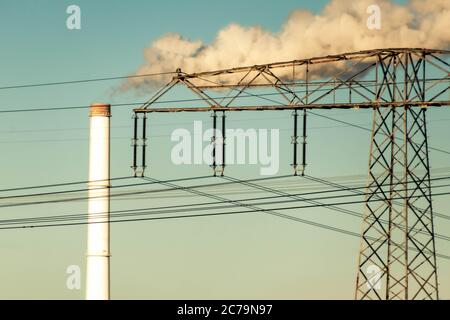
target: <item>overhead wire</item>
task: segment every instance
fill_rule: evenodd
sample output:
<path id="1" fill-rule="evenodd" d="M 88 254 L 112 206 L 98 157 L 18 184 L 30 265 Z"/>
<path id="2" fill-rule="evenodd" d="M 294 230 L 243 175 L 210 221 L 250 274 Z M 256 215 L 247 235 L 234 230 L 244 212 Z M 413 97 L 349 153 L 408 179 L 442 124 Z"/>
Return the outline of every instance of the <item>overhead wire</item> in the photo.
<path id="1" fill-rule="evenodd" d="M 211 207 L 214 205 L 228 203 L 233 201 L 244 202 L 252 202 L 258 200 L 280 199 L 280 198 L 305 196 L 330 193 L 336 193 L 344 190 L 334 189 L 336 190 L 315 191 L 291 194 L 285 193 L 280 194 L 278 190 L 266 187 L 263 187 L 270 192 L 277 192 L 276 196 L 255 197 L 247 198 L 213 202 L 188 204 L 167 206 L 155 207 L 149 207 L 136 209 L 112 211 L 110 213 L 115 213 L 132 212 L 145 210 L 150 211 L 168 209 L 173 209 L 188 210 L 185 208 L 194 208 L 193 210 L 206 205 L 211 206 L 201 210 L 216 209 L 225 209 L 229 207 Z M 268 205 L 295 202 L 306 202 L 315 204 L 319 204 L 316 202 L 310 202 L 314 200 L 324 200 L 345 198 L 357 196 L 363 196 L 368 194 L 363 193 L 361 194 L 354 193 L 349 195 L 335 195 L 322 197 L 294 199 L 295 200 L 280 200 L 268 202 L 258 202 L 257 205 Z M 32 221 L 42 219 L 49 219 L 82 218 L 87 217 L 87 214 L 74 214 L 70 215 L 48 216 L 30 218 L 25 218 L 6 220 L 4 219 L 0 220 L 0 223 Z M 109 213 L 97 213 L 96 216 L 101 218 L 106 217 Z M 192 185 L 187 187 L 179 187 L 180 190 L 193 190 Z M 172 211 L 161 211 L 161 213 L 172 213 L 178 211 Z M 354 213 L 355 216 L 361 217 L 360 213 Z M 240 180 L 241 183 L 249 183 L 248 180 L 244 181 Z M 449 185 L 444 185 L 436 187 L 448 187 Z M 380 198 L 380 200 L 386 200 L 381 198 Z M 258 187 L 262 187 L 260 184 Z"/>
<path id="2" fill-rule="evenodd" d="M 5 204 L 0 204 L 0 208 L 11 207 L 23 206 L 43 204 L 56 203 L 63 203 L 67 202 L 85 200 L 97 198 L 101 198 L 104 196 L 88 197 L 78 197 L 62 199 L 54 200 L 48 200 L 28 202 L 15 203 Z M 170 190 L 164 189 L 151 190 L 139 191 L 135 191 L 125 192 L 121 194 L 114 194 L 110 195 L 111 198 L 120 197 L 130 195 L 164 192 L 176 190 L 180 190 L 180 188 L 175 188 Z M 164 181 L 167 182 L 175 182 L 195 180 L 199 179 L 212 178 L 209 174 L 208 176 L 193 177 L 187 178 L 180 178 Z M 220 182 L 216 182 L 218 183 L 204 184 L 195 186 L 191 186 L 191 188 L 203 188 L 223 185 L 232 184 L 232 182 L 226 183 Z M 252 181 L 260 181 L 265 180 L 278 179 L 290 176 L 289 174 L 284 176 L 276 176 L 252 179 Z M 62 193 L 61 191 L 56 191 L 57 194 Z M 88 191 L 90 189 L 84 189 L 84 191 Z M 4 199 L 8 199 L 8 197 L 4 197 Z M 155 183 L 147 183 L 150 184 L 157 184 Z"/>
<path id="3" fill-rule="evenodd" d="M 225 176 L 224 179 L 228 180 L 235 181 L 244 185 L 254 186 L 252 187 L 259 189 L 275 194 L 277 194 L 283 197 L 288 197 L 294 199 L 298 201 L 302 201 L 316 205 L 324 204 L 318 201 L 319 200 L 340 198 L 340 196 L 336 196 L 317 198 L 313 199 L 301 197 L 295 194 L 289 194 L 280 190 L 272 188 L 265 186 L 258 185 L 254 183 L 243 180 L 238 179 Z M 384 196 L 384 191 L 375 192 L 371 192 L 365 193 L 366 192 L 357 191 L 358 189 L 350 188 L 345 189 L 339 188 L 342 191 L 356 191 L 351 195 L 343 195 L 343 197 L 348 198 L 354 196 L 359 196 L 376 195 L 380 201 L 387 201 L 388 199 L 383 198 L 378 194 L 383 194 Z M 358 212 L 333 205 L 330 205 L 326 207 L 328 209 L 364 219 L 364 215 Z M 444 236 L 436 233 L 436 237 L 450 242 L 450 237 Z M 389 222 L 380 218 L 379 221 L 387 225 Z M 450 216 L 441 215 L 446 219 L 450 220 Z M 407 191 L 408 189 L 398 190 L 400 192 Z M 450 185 L 445 185 L 441 187 L 447 187 Z M 366 202 L 372 202 L 366 199 Z M 424 233 L 426 232 L 421 231 L 417 232 Z M 413 198 L 420 198 L 418 197 L 410 197 Z"/>
<path id="4" fill-rule="evenodd" d="M 368 194 L 359 191 L 356 189 L 349 188 L 340 184 L 321 178 L 309 176 L 310 175 L 306 175 L 301 178 L 304 178 L 312 181 L 321 183 L 325 185 L 340 188 L 343 190 L 347 190 L 351 192 L 365 196 Z M 435 216 L 444 219 L 450 220 L 450 216 L 437 212 L 434 209 L 431 213 Z M 425 209 L 412 206 L 416 209 L 424 211 L 423 210 Z M 377 194 L 375 193 L 370 193 L 372 196 L 372 194 L 377 196 Z M 398 204 L 403 205 L 405 204 L 395 203 Z M 433 185 L 431 188 L 433 189 Z M 432 181 L 431 178 L 430 181 Z"/>
<path id="5" fill-rule="evenodd" d="M 233 203 L 243 207 L 252 209 L 252 211 L 236 212 L 215 213 L 205 214 L 187 215 L 171 217 L 159 217 L 115 220 L 107 221 L 112 223 L 119 222 L 126 222 L 150 220 L 173 219 L 207 216 L 223 215 L 254 212 L 270 212 L 282 217 L 286 215 L 275 212 L 272 210 L 288 210 L 304 208 L 321 207 L 329 206 L 331 204 L 317 204 L 305 206 L 288 207 L 284 207 L 265 209 L 256 207 L 253 205 L 243 204 L 236 200 L 228 199 L 195 190 L 191 190 L 185 187 L 175 185 L 171 183 L 164 182 L 162 184 L 167 186 L 181 188 L 186 191 L 190 192 L 192 191 L 199 195 L 201 195 Z M 1 227 L 0 229 L 9 229 L 30 228 L 39 227 L 62 226 L 81 225 L 89 223 L 98 223 L 96 222 L 66 222 L 68 223 L 47 224 L 20 226 L 11 226 Z M 290 216 L 285 217 L 285 218 L 305 223 L 316 226 L 320 226 L 335 231 L 340 229 L 332 226 L 320 224 L 311 221 Z M 352 201 L 350 202 L 339 202 L 338 205 L 361 203 L 361 201 Z M 342 230 L 347 234 L 353 233 L 359 237 L 361 235 L 347 230 Z M 445 193 L 439 193 L 434 195 L 446 195 L 450 194 L 449 191 Z M 155 179 L 145 179 L 147 180 L 155 182 L 163 182 Z M 370 201 L 381 201 L 384 199 L 374 199 Z M 102 224 L 106 222 L 98 222 Z M 442 257 L 445 255 L 440 255 L 438 256 Z M 364 203 L 366 200 L 363 200 Z"/>
<path id="6" fill-rule="evenodd" d="M 96 78 L 84 79 L 73 80 L 63 81 L 45 82 L 28 84 L 24 84 L 5 86 L 0 86 L 0 90 L 20 89 L 29 88 L 42 87 L 63 85 L 84 83 L 104 81 L 127 79 L 158 76 L 176 74 L 176 72 L 160 72 L 158 73 L 151 73 L 147 74 L 135 75 L 117 76 Z"/>
<path id="7" fill-rule="evenodd" d="M 290 194 L 291 193 L 282 192 L 277 189 L 270 188 L 266 186 L 258 185 L 258 188 L 274 193 L 277 192 L 276 196 L 257 197 L 240 199 L 235 201 L 247 202 L 249 201 L 262 200 L 275 199 L 289 197 L 294 197 L 316 195 L 320 195 L 332 193 L 340 193 L 344 191 L 353 191 L 361 189 L 366 187 L 348 187 L 331 189 Z M 367 195 L 367 193 L 361 192 L 350 194 L 341 194 L 315 198 L 311 198 L 295 199 L 297 200 L 303 201 L 333 199 Z M 182 186 L 174 188 L 169 188 L 153 190 L 149 190 L 150 194 L 152 192 L 171 191 L 175 190 L 196 189 L 202 187 L 210 187 L 213 183 L 208 185 L 190 186 Z M 170 208 L 181 208 L 193 206 L 220 204 L 223 201 L 219 201 L 214 203 L 191 204 L 172 206 L 167 206 L 156 208 L 144 208 L 139 210 Z M 238 180 L 234 178 L 226 177 L 226 179 L 235 179 L 235 181 L 229 181 L 233 184 L 239 183 L 252 184 L 254 187 L 257 186 L 249 181 L 261 181 L 260 179 L 246 180 Z M 165 183 L 182 181 L 186 179 L 176 179 L 172 180 L 167 180 L 161 182 Z M 435 186 L 435 188 L 450 187 L 450 183 L 445 185 L 441 185 Z M 288 201 L 279 202 L 260 203 L 266 205 L 268 204 L 283 203 Z M 222 183 L 220 184 L 214 184 L 218 186 L 228 184 L 226 183 Z M 148 182 L 148 184 L 153 184 L 156 182 Z M 46 219 L 50 217 L 42 217 Z M 65 215 L 61 217 L 67 217 Z M 449 217 L 443 216 L 449 218 Z"/>
<path id="8" fill-rule="evenodd" d="M 24 206 L 57 203 L 64 203 L 68 202 L 86 200 L 98 198 L 102 198 L 102 196 L 84 196 L 82 197 L 78 197 L 50 200 L 46 200 L 12 203 L 0 204 L 0 208 Z M 13 195 L 5 196 L 0 197 L 0 200 L 8 200 L 12 199 L 42 196 L 56 195 L 75 192 L 85 192 L 89 191 L 89 188 L 84 189 L 57 191 L 40 193 Z M 130 195 L 134 196 L 137 195 L 166 192 L 180 190 L 187 187 L 178 188 L 171 188 L 137 191 L 124 191 L 123 193 L 110 195 L 111 198 L 122 197 Z M 218 182 L 206 184 L 194 185 L 188 187 L 192 189 L 207 188 L 218 186 L 222 186 L 236 184 L 237 182 L 230 181 L 226 182 Z M 207 175 L 209 176 L 201 176 L 192 178 L 178 178 L 164 181 L 165 183 L 198 180 L 201 179 L 209 179 L 214 177 Z M 292 177 L 292 175 L 285 175 L 281 176 L 274 176 L 246 180 L 250 182 L 273 180 Z M 153 182 L 148 182 L 146 183 L 128 184 L 126 185 L 112 186 L 112 188 L 117 188 L 139 186 L 157 184 Z M 434 178 L 430 181 L 449 180 L 450 176 L 445 176 Z M 335 190 L 321 191 L 316 191 L 309 193 L 311 194 L 323 192 L 339 192 L 339 188 Z M 359 186 L 357 187 L 353 187 L 349 189 L 357 190 L 367 188 L 364 186 Z M 384 186 L 389 186 L 389 184 L 385 184 Z M 414 183 L 410 181 L 409 183 Z"/>

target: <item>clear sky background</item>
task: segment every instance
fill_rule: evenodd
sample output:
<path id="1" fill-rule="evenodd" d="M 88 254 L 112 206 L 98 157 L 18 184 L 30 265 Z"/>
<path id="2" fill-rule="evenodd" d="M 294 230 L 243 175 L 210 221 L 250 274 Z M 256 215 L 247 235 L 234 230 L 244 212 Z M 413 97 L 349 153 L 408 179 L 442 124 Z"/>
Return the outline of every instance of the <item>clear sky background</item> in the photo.
<path id="1" fill-rule="evenodd" d="M 211 298 L 276 299 L 353 299 L 359 239 L 262 214 L 195 219 L 117 224 L 112 226 L 112 299 L 207 299 Z M 209 43 L 221 28 L 233 22 L 246 26 L 259 25 L 274 32 L 278 31 L 293 9 L 306 9 L 318 14 L 328 1 L 109 1 L 0 1 L 0 86 L 116 76 L 132 74 L 143 63 L 143 49 L 164 34 L 174 32 Z M 0 189 L 24 186 L 86 180 L 88 172 L 88 109 L 67 111 L 0 114 Z M 0 298 L 37 298 L 80 299 L 84 297 L 86 227 L 0 231 Z M 366 176 L 370 133 L 315 117 L 310 117 L 308 174 L 321 177 L 356 176 L 362 184 Z M 116 93 L 120 80 L 51 87 L 0 90 L 0 109 L 52 107 L 87 105 L 96 101 L 113 103 L 145 101 L 146 96 Z M 149 176 L 165 179 L 210 174 L 208 166 L 181 167 L 170 164 L 170 133 L 176 127 L 192 128 L 192 120 L 209 120 L 209 115 L 176 115 L 150 119 L 151 135 Z M 131 107 L 113 108 L 112 127 L 112 177 L 131 176 Z M 228 117 L 234 127 L 281 128 L 281 175 L 290 173 L 290 113 L 240 114 Z M 5 217 L 79 213 L 86 212 L 87 204 L 82 201 L 76 203 L 4 208 L 0 212 Z M 322 208 L 301 211 L 294 215 L 358 232 L 361 220 Z M 450 151 L 448 123 L 450 111 L 433 109 L 429 117 L 430 145 Z M 154 197 L 149 199 L 113 200 L 112 210 L 201 201 L 193 197 L 172 199 Z M 327 115 L 370 128 L 371 112 L 353 111 L 326 111 Z M 82 12 L 82 30 L 71 31 L 66 28 L 66 7 L 71 4 L 80 5 Z M 66 268 L 70 265 L 80 265 L 83 277 L 81 290 L 67 290 L 66 285 Z M 439 260 L 441 298 L 450 298 L 450 261 Z M 259 167 L 237 167 L 229 167 L 228 175 L 242 178 L 256 176 Z M 449 168 L 450 156 L 431 151 L 432 169 Z M 300 178 L 286 180 L 291 191 L 305 190 L 306 182 Z M 448 214 L 448 198 L 441 197 L 435 200 L 435 211 Z M 436 231 L 449 236 L 450 221 L 438 220 Z M 449 242 L 437 241 L 438 251 L 450 255 Z M 348 207 L 362 213 L 362 204 Z"/>

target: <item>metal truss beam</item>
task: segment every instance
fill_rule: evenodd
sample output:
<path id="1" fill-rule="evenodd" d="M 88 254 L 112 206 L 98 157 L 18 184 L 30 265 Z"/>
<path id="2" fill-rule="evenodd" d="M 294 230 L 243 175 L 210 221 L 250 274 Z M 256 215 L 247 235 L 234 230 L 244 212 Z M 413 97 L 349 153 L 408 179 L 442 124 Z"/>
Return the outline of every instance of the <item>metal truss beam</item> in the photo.
<path id="1" fill-rule="evenodd" d="M 137 109 L 133 110 L 136 114 L 141 113 L 166 113 L 189 112 L 208 112 L 221 111 L 225 112 L 240 111 L 267 111 L 300 110 L 308 110 L 347 109 L 372 109 L 381 108 L 402 107 L 404 103 L 402 102 L 369 102 L 367 103 L 356 103 L 328 104 L 315 104 L 301 105 L 297 104 L 289 105 L 270 105 L 248 106 L 224 107 L 175 107 L 159 108 Z M 450 106 L 450 100 L 445 101 L 427 102 L 411 102 L 408 104 L 412 107 L 435 107 Z"/>

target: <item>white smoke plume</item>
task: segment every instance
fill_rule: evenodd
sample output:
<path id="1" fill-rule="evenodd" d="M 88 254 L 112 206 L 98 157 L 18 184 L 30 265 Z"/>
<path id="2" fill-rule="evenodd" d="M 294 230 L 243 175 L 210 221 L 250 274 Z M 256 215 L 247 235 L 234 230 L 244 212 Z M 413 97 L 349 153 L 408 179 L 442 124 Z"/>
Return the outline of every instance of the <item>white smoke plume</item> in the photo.
<path id="1" fill-rule="evenodd" d="M 265 30 L 258 26 L 246 27 L 236 24 L 231 24 L 219 31 L 213 42 L 206 44 L 199 40 L 192 41 L 179 34 L 167 34 L 158 39 L 144 50 L 145 63 L 136 70 L 136 75 L 174 71 L 179 68 L 188 73 L 298 59 L 369 49 L 399 47 L 420 47 L 438 49 L 447 49 L 450 45 L 450 0 L 413 0 L 404 5 L 395 4 L 388 0 L 331 0 L 321 13 L 316 15 L 308 11 L 300 10 L 293 11 L 282 26 L 280 31 L 276 33 Z M 132 78 L 124 85 L 125 89 L 141 89 L 168 81 L 166 76 L 146 78 Z M 378 5 L 381 10 L 381 26 L 380 30 L 367 28 L 367 21 L 370 15 L 366 9 L 371 5 Z"/>

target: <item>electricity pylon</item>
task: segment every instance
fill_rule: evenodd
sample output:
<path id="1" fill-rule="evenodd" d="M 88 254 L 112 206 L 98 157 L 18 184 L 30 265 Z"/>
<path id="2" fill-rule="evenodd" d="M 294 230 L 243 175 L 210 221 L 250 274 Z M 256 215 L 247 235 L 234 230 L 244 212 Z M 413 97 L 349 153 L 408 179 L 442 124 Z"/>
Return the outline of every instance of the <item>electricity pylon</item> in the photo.
<path id="1" fill-rule="evenodd" d="M 209 112 L 213 114 L 213 128 L 217 129 L 216 112 L 222 113 L 222 155 L 225 155 L 225 113 L 237 111 L 293 110 L 293 163 L 294 175 L 299 171 L 304 174 L 306 163 L 306 118 L 308 110 L 353 109 L 373 109 L 373 122 L 369 161 L 369 170 L 355 293 L 355 299 L 439 299 L 430 174 L 430 165 L 426 123 L 426 111 L 432 107 L 450 106 L 449 92 L 450 68 L 448 61 L 450 51 L 442 50 L 410 48 L 391 48 L 370 50 L 298 60 L 188 74 L 178 70 L 176 75 L 143 106 L 134 110 L 133 167 L 135 174 L 143 174 L 147 164 L 145 159 L 147 115 L 153 113 L 190 112 Z M 156 107 L 162 97 L 179 85 L 198 95 L 192 102 L 206 105 L 189 107 L 184 106 Z M 297 163 L 298 125 L 298 110 L 303 110 L 302 163 Z M 225 167 L 225 156 L 220 163 L 213 159 L 214 176 L 218 165 L 222 175 Z M 139 117 L 142 113 L 142 138 L 138 137 Z M 142 159 L 138 165 L 138 148 L 140 144 Z M 213 156 L 217 144 L 213 135 Z M 215 97 L 219 91 L 221 96 Z"/>
<path id="2" fill-rule="evenodd" d="M 373 111 L 373 122 L 365 212 L 363 222 L 356 291 L 356 299 L 413 299 L 438 299 L 438 283 L 430 175 L 430 167 L 426 118 L 427 106 L 414 108 L 407 104 L 411 97 L 426 102 L 428 89 L 425 81 L 427 60 L 423 57 L 414 60 L 408 55 L 396 55 L 388 62 L 381 62 L 380 69 L 384 72 L 387 84 L 385 90 L 389 91 L 388 96 L 393 101 L 404 100 L 403 105 L 382 109 L 378 108 Z M 399 78 L 404 80 L 399 86 L 398 82 Z M 418 78 L 420 73 L 424 79 Z"/>

